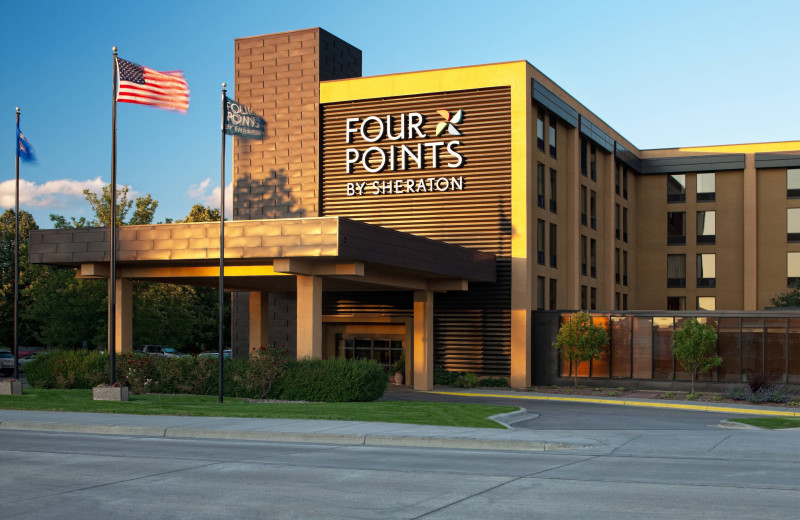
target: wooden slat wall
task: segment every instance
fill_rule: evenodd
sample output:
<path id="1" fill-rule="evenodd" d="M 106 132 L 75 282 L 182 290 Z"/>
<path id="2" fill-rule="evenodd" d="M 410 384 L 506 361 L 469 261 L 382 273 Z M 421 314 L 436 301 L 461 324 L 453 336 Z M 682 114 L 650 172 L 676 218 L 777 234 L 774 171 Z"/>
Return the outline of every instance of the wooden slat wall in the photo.
<path id="1" fill-rule="evenodd" d="M 321 216 L 341 216 L 491 253 L 497 255 L 497 282 L 493 284 L 472 283 L 468 292 L 436 293 L 434 323 L 435 363 L 452 370 L 465 370 L 488 375 L 508 375 L 510 371 L 510 350 L 511 158 L 510 88 L 500 87 L 485 89 L 327 104 L 322 106 Z M 366 172 L 358 163 L 351 174 L 345 173 L 345 151 L 348 147 L 364 150 L 370 146 L 379 146 L 387 150 L 390 144 L 417 144 L 418 140 L 392 141 L 385 139 L 378 143 L 365 143 L 358 135 L 351 144 L 345 142 L 345 121 L 348 117 L 395 116 L 411 112 L 420 112 L 427 118 L 423 129 L 429 137 L 423 141 L 448 141 L 456 139 L 463 143 L 456 149 L 466 158 L 462 168 L 431 168 L 430 152 L 425 157 L 426 169 L 418 170 L 415 166 L 405 171 Z M 464 191 L 351 196 L 346 195 L 347 182 L 464 176 Z M 327 297 L 326 312 L 342 314 L 409 314 L 411 310 L 394 297 L 386 296 L 387 306 L 377 305 L 374 296 L 362 298 L 355 294 L 340 294 Z M 463 136 L 435 136 L 436 123 L 443 120 L 435 111 L 444 109 L 453 114 L 461 108 L 465 114 L 463 122 L 457 125 Z M 445 150 L 440 150 L 440 161 L 447 164 L 451 159 Z"/>

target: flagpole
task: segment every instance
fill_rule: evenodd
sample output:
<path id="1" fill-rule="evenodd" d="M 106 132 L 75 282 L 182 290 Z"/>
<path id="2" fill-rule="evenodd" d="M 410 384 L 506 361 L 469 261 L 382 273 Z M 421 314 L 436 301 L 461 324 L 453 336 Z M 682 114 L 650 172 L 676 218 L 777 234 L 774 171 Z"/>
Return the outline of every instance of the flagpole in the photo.
<path id="1" fill-rule="evenodd" d="M 13 318 L 14 322 L 13 341 L 13 350 L 14 362 L 13 379 L 19 379 L 19 360 L 18 356 L 19 352 L 19 340 L 18 336 L 19 330 L 18 316 L 19 306 L 19 167 L 20 159 L 19 142 L 20 138 L 18 137 L 15 165 L 15 236 L 14 263 L 14 299 Z M 17 128 L 19 131 L 20 117 L 20 108 L 16 106 L 16 122 Z"/>
<path id="2" fill-rule="evenodd" d="M 108 339 L 110 374 L 110 384 L 112 385 L 116 382 L 115 365 L 116 337 L 116 213 L 116 167 L 117 159 L 116 154 L 117 150 L 116 141 L 116 115 L 117 109 L 116 96 L 118 75 L 117 70 L 117 46 L 112 47 L 113 55 L 112 123 L 112 145 L 111 154 L 112 158 L 111 171 L 111 188 L 110 229 L 110 267 L 109 284 Z"/>
<path id="3" fill-rule="evenodd" d="M 225 198 L 225 124 L 227 108 L 226 105 L 226 83 L 222 83 L 222 94 L 221 157 L 220 224 L 220 243 L 219 248 L 220 252 L 219 283 L 219 363 L 218 386 L 218 402 L 223 404 L 223 395 L 224 373 L 223 369 L 224 359 L 224 226 Z"/>

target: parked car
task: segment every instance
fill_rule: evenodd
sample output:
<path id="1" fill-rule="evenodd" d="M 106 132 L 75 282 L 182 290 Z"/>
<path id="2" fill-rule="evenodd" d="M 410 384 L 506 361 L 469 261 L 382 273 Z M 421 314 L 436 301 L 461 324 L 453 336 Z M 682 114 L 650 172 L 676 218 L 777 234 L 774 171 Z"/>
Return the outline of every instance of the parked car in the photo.
<path id="1" fill-rule="evenodd" d="M 186 355 L 179 352 L 173 348 L 168 347 L 163 345 L 144 345 L 142 348 L 142 352 L 148 355 L 164 357 L 182 357 Z"/>
<path id="2" fill-rule="evenodd" d="M 218 352 L 212 352 L 214 351 L 210 352 L 205 352 L 198 354 L 198 357 L 211 357 L 216 358 L 220 357 Z M 223 358 L 226 359 L 231 359 L 232 355 L 232 353 L 231 349 L 225 349 L 223 352 Z"/>
<path id="3" fill-rule="evenodd" d="M 32 352 L 20 358 L 18 362 L 20 367 L 20 370 L 24 370 L 24 366 L 29 362 L 33 360 L 40 353 L 38 352 Z"/>
<path id="4" fill-rule="evenodd" d="M 0 353 L 0 375 L 9 376 L 13 375 L 14 371 L 14 356 L 12 352 L 4 351 Z"/>

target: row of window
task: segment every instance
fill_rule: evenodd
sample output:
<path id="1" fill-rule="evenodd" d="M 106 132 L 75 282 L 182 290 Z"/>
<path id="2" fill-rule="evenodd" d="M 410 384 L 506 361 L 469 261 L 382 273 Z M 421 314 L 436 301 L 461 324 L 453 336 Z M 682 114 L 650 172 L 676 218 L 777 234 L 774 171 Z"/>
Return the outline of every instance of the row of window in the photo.
<path id="1" fill-rule="evenodd" d="M 537 310 L 543 310 L 548 309 L 553 310 L 557 310 L 557 279 L 549 279 L 549 306 L 545 308 L 545 299 L 547 280 L 546 278 L 539 276 L 537 279 Z"/>
<path id="2" fill-rule="evenodd" d="M 541 208 L 545 208 L 545 186 L 546 182 L 545 169 L 545 165 L 541 163 L 537 163 L 537 205 Z M 549 208 L 552 213 L 557 213 L 557 171 L 551 168 L 549 177 L 550 181 L 550 191 Z"/>
<path id="3" fill-rule="evenodd" d="M 686 245 L 686 212 L 667 212 L 667 245 Z M 715 244 L 715 211 L 700 211 L 696 212 L 696 244 Z M 800 220 L 800 213 L 797 218 Z"/>
<path id="4" fill-rule="evenodd" d="M 716 310 L 715 297 L 713 296 L 698 296 L 696 299 L 696 310 L 706 310 L 711 311 Z M 686 296 L 671 296 L 667 298 L 667 310 L 673 310 L 682 311 L 686 310 Z"/>
<path id="5" fill-rule="evenodd" d="M 696 287 L 701 288 L 712 288 L 716 286 L 715 265 L 715 253 L 703 253 L 696 255 Z M 686 288 L 686 254 L 667 254 L 667 287 L 672 288 Z"/>
<path id="6" fill-rule="evenodd" d="M 585 177 L 589 176 L 593 182 L 597 180 L 597 153 L 595 144 L 590 144 L 585 138 L 581 138 L 580 149 L 580 167 L 581 175 Z"/>
<path id="7" fill-rule="evenodd" d="M 545 151 L 545 110 L 540 108 L 537 111 L 537 148 L 541 151 Z M 557 158 L 557 133 L 556 118 L 551 115 L 549 119 L 549 133 L 548 137 L 549 151 L 551 157 Z"/>
<path id="8" fill-rule="evenodd" d="M 698 202 L 715 201 L 715 173 L 698 173 L 696 176 L 696 199 Z M 686 174 L 674 174 L 667 176 L 667 201 L 670 203 L 686 202 Z"/>
<path id="9" fill-rule="evenodd" d="M 546 225 L 545 221 L 538 219 L 537 222 L 537 262 L 541 265 L 547 265 L 546 258 L 545 244 L 546 240 L 545 235 L 545 229 Z M 549 246 L 549 263 L 550 267 L 557 267 L 557 228 L 556 224 L 550 223 Z"/>

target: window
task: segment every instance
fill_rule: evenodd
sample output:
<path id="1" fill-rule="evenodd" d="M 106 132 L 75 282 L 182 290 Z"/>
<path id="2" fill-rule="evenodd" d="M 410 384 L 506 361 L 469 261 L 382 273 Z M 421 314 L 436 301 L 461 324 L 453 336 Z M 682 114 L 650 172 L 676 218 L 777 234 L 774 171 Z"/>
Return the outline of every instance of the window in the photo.
<path id="1" fill-rule="evenodd" d="M 621 294 L 618 292 L 616 292 L 615 295 L 615 309 L 619 310 L 621 307 L 620 308 L 621 302 Z"/>
<path id="2" fill-rule="evenodd" d="M 554 310 L 557 309 L 557 279 L 550 279 L 550 310 Z"/>
<path id="3" fill-rule="evenodd" d="M 615 165 L 615 193 L 618 195 L 622 194 L 621 193 L 621 188 L 620 190 L 621 182 L 621 167 L 620 163 L 617 162 Z"/>
<path id="4" fill-rule="evenodd" d="M 787 252 L 787 286 L 790 287 L 800 283 L 800 252 Z"/>
<path id="5" fill-rule="evenodd" d="M 671 254 L 667 256 L 667 287 L 675 287 L 682 288 L 686 286 L 685 280 L 686 276 L 686 258 L 684 254 Z"/>
<path id="6" fill-rule="evenodd" d="M 624 207 L 622 209 L 622 217 L 623 237 L 623 241 L 627 243 L 628 241 L 628 209 Z"/>
<path id="7" fill-rule="evenodd" d="M 590 192 L 590 223 L 592 229 L 596 229 L 597 224 L 597 220 L 596 216 L 597 212 L 596 193 L 593 189 Z"/>
<path id="8" fill-rule="evenodd" d="M 615 238 L 619 240 L 621 236 L 620 229 L 620 219 L 621 207 L 619 204 L 615 204 L 615 211 L 614 215 L 615 225 Z"/>
<path id="9" fill-rule="evenodd" d="M 537 277 L 537 310 L 545 310 L 545 277 Z"/>
<path id="10" fill-rule="evenodd" d="M 590 273 L 592 278 L 596 278 L 596 258 L 597 254 L 596 247 L 596 239 L 590 239 Z"/>
<path id="11" fill-rule="evenodd" d="M 697 287 L 715 287 L 715 254 L 711 253 L 709 254 L 697 254 Z"/>
<path id="12" fill-rule="evenodd" d="M 627 310 L 628 308 L 628 295 L 624 293 L 623 292 L 622 299 L 622 310 Z"/>
<path id="13" fill-rule="evenodd" d="M 621 265 L 621 258 L 620 249 L 616 247 L 615 252 L 615 283 L 620 285 L 621 279 L 621 275 L 620 271 Z"/>
<path id="14" fill-rule="evenodd" d="M 552 158 L 557 158 L 557 133 L 556 122 L 555 118 L 551 114 L 550 118 L 549 129 L 549 151 Z"/>
<path id="15" fill-rule="evenodd" d="M 676 297 L 667 297 L 667 310 L 681 311 L 685 310 L 685 297 L 681 296 Z"/>
<path id="16" fill-rule="evenodd" d="M 557 228 L 556 224 L 550 223 L 550 267 L 557 267 Z"/>
<path id="17" fill-rule="evenodd" d="M 685 202 L 685 196 L 686 192 L 685 187 L 685 174 L 680 174 L 678 175 L 669 175 L 667 178 L 667 202 Z"/>
<path id="18" fill-rule="evenodd" d="M 697 211 L 697 244 L 715 244 L 715 211 Z"/>
<path id="19" fill-rule="evenodd" d="M 594 144 L 592 144 L 590 150 L 590 177 L 592 181 L 596 181 L 597 175 L 597 159 L 596 148 Z"/>
<path id="20" fill-rule="evenodd" d="M 580 167 L 581 175 L 585 177 L 587 176 L 588 169 L 587 164 L 588 164 L 587 153 L 587 143 L 585 139 L 581 137 L 580 148 L 581 146 L 580 153 Z"/>
<path id="21" fill-rule="evenodd" d="M 623 250 L 622 255 L 622 276 L 623 274 L 622 281 L 623 285 L 628 286 L 628 251 Z"/>
<path id="22" fill-rule="evenodd" d="M 586 276 L 587 274 L 587 237 L 582 235 L 580 245 L 581 270 L 581 275 Z"/>
<path id="23" fill-rule="evenodd" d="M 624 164 L 623 167 L 623 198 L 627 200 L 628 196 L 628 172 L 627 168 Z"/>
<path id="24" fill-rule="evenodd" d="M 697 188 L 696 186 L 697 196 L 697 201 L 715 201 L 715 173 L 701 173 L 696 175 Z"/>
<path id="25" fill-rule="evenodd" d="M 596 303 L 597 297 L 597 289 L 593 287 L 591 288 L 590 289 L 590 309 L 595 311 L 597 307 Z"/>
<path id="26" fill-rule="evenodd" d="M 537 147 L 540 151 L 544 151 L 544 111 L 541 109 L 537 109 Z"/>
<path id="27" fill-rule="evenodd" d="M 545 206 L 545 166 L 539 162 L 537 165 L 537 205 L 542 208 L 546 207 Z"/>
<path id="28" fill-rule="evenodd" d="M 557 208 L 556 202 L 557 200 L 557 171 L 553 169 L 550 169 L 550 184 L 551 188 L 550 193 L 550 211 L 556 214 Z"/>
<path id="29" fill-rule="evenodd" d="M 697 310 L 705 310 L 712 311 L 716 310 L 715 297 L 711 296 L 701 296 L 697 298 Z"/>
<path id="30" fill-rule="evenodd" d="M 587 218 L 587 187 L 582 185 L 580 191 L 581 216 L 581 224 L 585 226 L 588 224 Z"/>
<path id="31" fill-rule="evenodd" d="M 800 208 L 789 208 L 787 211 L 787 242 L 800 242 Z"/>
<path id="32" fill-rule="evenodd" d="M 587 303 L 588 301 L 587 297 L 588 287 L 585 285 L 581 285 L 580 302 L 580 306 L 581 310 L 585 310 L 588 309 Z"/>
<path id="33" fill-rule="evenodd" d="M 796 169 L 787 169 L 787 198 L 800 198 L 800 169 L 794 168 Z"/>
<path id="34" fill-rule="evenodd" d="M 537 262 L 541 265 L 545 265 L 545 222 L 539 218 L 537 221 Z"/>
<path id="35" fill-rule="evenodd" d="M 685 222 L 685 212 L 668 212 L 668 228 L 667 245 L 682 245 L 686 243 Z"/>

